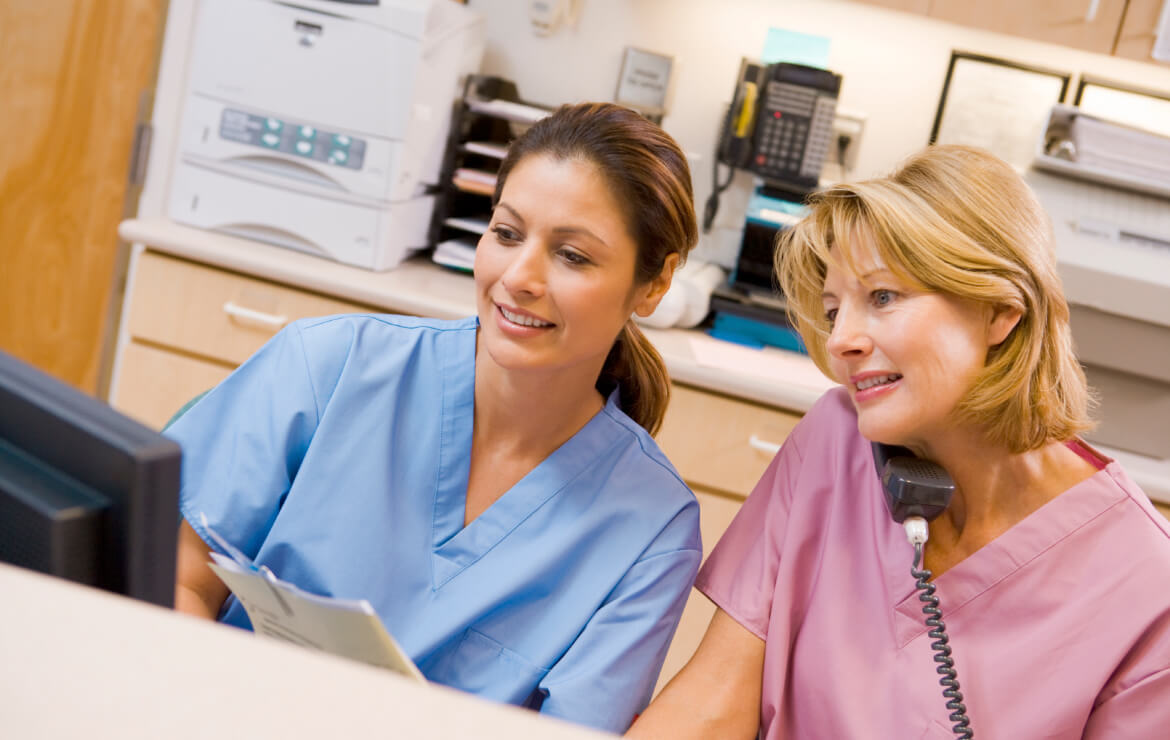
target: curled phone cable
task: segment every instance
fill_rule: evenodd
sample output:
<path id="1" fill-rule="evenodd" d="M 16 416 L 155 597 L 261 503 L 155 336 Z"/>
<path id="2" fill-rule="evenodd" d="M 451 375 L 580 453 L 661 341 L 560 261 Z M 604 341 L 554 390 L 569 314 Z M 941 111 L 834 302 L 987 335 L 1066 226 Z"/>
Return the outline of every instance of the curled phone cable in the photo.
<path id="1" fill-rule="evenodd" d="M 935 640 L 931 644 L 940 677 L 939 683 L 944 689 L 942 693 L 947 700 L 946 706 L 951 712 L 949 718 L 954 724 L 952 730 L 957 737 L 969 739 L 974 737 L 969 722 L 954 664 L 938 598 L 935 594 L 936 586 L 930 582 L 932 571 L 918 567 L 923 561 L 923 549 L 928 537 L 927 521 L 921 517 L 912 516 L 905 519 L 903 523 L 910 544 L 914 546 L 914 557 L 911 569 L 912 576 L 916 578 L 916 587 L 920 592 L 919 599 L 923 604 L 922 610 L 926 618 L 925 623 L 930 629 L 928 635 Z"/>

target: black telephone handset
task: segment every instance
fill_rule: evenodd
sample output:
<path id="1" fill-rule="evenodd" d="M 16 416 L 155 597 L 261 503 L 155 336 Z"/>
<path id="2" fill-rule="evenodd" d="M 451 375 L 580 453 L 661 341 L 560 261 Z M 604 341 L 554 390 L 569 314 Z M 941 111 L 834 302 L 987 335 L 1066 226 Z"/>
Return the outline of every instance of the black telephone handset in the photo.
<path id="1" fill-rule="evenodd" d="M 886 505 L 894 522 L 903 523 L 907 517 L 918 516 L 929 522 L 943 512 L 949 504 L 955 488 L 954 483 L 945 469 L 933 462 L 916 457 L 907 448 L 873 442 L 872 446 L 875 465 L 885 494 Z"/>
<path id="2" fill-rule="evenodd" d="M 927 523 L 947 509 L 955 489 L 955 484 L 946 470 L 936 463 L 916 457 L 906 448 L 873 442 L 872 449 L 875 465 L 881 482 L 888 510 L 893 520 L 904 525 L 908 536 L 915 549 L 911 573 L 916 580 L 930 637 L 935 640 L 931 644 L 946 703 L 954 734 L 961 738 L 973 738 L 950 648 L 934 583 L 930 582 L 932 573 L 924 568 L 919 569 L 927 536 Z"/>
<path id="3" fill-rule="evenodd" d="M 752 156 L 752 142 L 763 66 L 743 58 L 736 81 L 733 100 L 725 116 L 718 146 L 717 157 L 718 161 L 736 168 L 746 168 Z"/>

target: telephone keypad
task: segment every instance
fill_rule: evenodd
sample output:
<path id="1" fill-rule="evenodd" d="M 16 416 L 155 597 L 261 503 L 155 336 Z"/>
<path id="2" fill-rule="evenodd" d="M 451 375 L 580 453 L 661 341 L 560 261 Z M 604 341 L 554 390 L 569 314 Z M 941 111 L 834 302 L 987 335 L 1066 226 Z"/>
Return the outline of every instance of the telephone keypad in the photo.
<path id="1" fill-rule="evenodd" d="M 829 116 L 836 101 L 819 96 L 815 90 L 802 86 L 774 81 L 770 81 L 766 87 L 761 121 L 758 128 L 756 171 L 763 176 L 783 176 L 798 172 L 804 175 L 810 161 L 820 162 L 827 145 L 816 137 L 806 143 L 810 126 L 821 122 L 817 115 L 822 108 L 822 101 L 826 100 L 830 103 Z M 816 157 L 817 144 L 822 144 L 820 158 Z"/>

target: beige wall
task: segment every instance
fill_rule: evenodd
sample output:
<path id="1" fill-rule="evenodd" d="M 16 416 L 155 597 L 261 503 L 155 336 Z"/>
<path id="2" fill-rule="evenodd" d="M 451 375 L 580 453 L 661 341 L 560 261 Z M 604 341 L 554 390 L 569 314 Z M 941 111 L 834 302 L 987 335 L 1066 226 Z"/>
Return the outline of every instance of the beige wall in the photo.
<path id="1" fill-rule="evenodd" d="M 469 5 L 486 15 L 489 42 L 484 71 L 515 79 L 524 98 L 548 104 L 587 99 L 612 99 L 625 45 L 675 56 L 672 107 L 662 123 L 691 155 L 698 203 L 703 203 L 711 189 L 711 158 L 722 111 L 728 103 L 740 56 L 760 56 L 768 28 L 774 26 L 831 38 L 829 66 L 844 77 L 839 106 L 868 115 L 855 172 L 859 177 L 887 171 L 906 155 L 927 144 L 952 48 L 1068 71 L 1076 76 L 1082 72 L 1170 92 L 1170 65 L 1147 64 L 953 25 L 923 17 L 841 0 L 575 0 L 580 10 L 576 25 L 543 39 L 530 32 L 526 3 L 509 0 L 470 0 Z M 736 189 L 724 199 L 716 231 L 703 241 L 701 255 L 727 262 L 737 249 L 750 177 L 739 175 Z"/>

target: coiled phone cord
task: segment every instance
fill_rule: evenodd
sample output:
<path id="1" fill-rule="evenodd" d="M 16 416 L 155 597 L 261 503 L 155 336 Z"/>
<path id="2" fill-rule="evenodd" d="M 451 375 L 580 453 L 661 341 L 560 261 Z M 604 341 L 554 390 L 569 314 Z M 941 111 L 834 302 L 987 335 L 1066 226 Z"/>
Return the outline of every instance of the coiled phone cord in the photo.
<path id="1" fill-rule="evenodd" d="M 926 539 L 926 521 L 920 517 L 908 517 L 904 523 L 909 540 L 914 547 L 914 557 L 910 572 L 916 580 L 916 588 L 920 591 L 919 600 L 923 603 L 922 610 L 926 618 L 925 623 L 930 629 L 927 635 L 935 640 L 931 644 L 940 677 L 939 684 L 944 687 L 943 696 L 948 700 L 946 706 L 951 712 L 949 718 L 954 724 L 952 730 L 957 737 L 969 740 L 974 737 L 968 718 L 949 645 L 935 584 L 931 583 L 932 571 L 918 567 L 923 561 L 923 549 Z"/>

